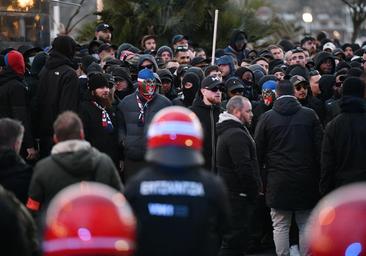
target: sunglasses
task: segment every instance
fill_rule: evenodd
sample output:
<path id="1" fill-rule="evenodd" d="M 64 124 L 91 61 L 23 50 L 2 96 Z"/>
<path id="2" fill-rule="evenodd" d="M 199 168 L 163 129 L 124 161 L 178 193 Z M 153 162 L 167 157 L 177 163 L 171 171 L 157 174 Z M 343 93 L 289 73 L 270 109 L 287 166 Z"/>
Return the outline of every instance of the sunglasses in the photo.
<path id="1" fill-rule="evenodd" d="M 229 91 L 233 94 L 241 94 L 245 91 L 242 89 L 236 89 Z"/>
<path id="2" fill-rule="evenodd" d="M 140 65 L 139 70 L 142 70 L 146 68 L 152 70 L 153 68 L 153 64 L 150 64 L 145 66 L 141 66 Z"/>
<path id="3" fill-rule="evenodd" d="M 222 88 L 220 87 L 214 87 L 212 88 L 206 88 L 209 90 L 213 92 L 222 91 Z"/>
<path id="4" fill-rule="evenodd" d="M 304 89 L 308 89 L 308 86 L 303 84 L 299 84 L 295 86 L 295 88 L 298 92 L 299 91 L 303 88 Z"/>

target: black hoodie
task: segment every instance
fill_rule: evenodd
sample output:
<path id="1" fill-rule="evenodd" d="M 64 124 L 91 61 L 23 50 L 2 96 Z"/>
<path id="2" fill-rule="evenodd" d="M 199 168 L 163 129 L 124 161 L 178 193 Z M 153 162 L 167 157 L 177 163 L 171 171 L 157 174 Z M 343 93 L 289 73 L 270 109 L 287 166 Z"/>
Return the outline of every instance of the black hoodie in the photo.
<path id="1" fill-rule="evenodd" d="M 39 118 L 37 130 L 40 137 L 51 137 L 53 133 L 52 126 L 58 115 L 64 111 L 69 110 L 76 112 L 78 111 L 79 97 L 79 81 L 76 73 L 73 68 L 73 64 L 70 58 L 56 51 L 52 51 L 46 63 L 39 76 L 39 87 L 36 99 L 35 110 L 38 114 Z"/>
<path id="2" fill-rule="evenodd" d="M 29 148 L 33 147 L 33 138 L 31 133 L 30 118 L 30 114 L 27 97 L 27 90 L 22 78 L 10 69 L 6 69 L 0 76 L 0 118 L 6 117 L 14 119 L 21 121 L 25 129 L 25 132 L 23 142 L 24 148 Z"/>
<path id="3" fill-rule="evenodd" d="M 275 102 L 272 109 L 263 114 L 256 128 L 255 135 L 259 163 L 260 167 L 265 167 L 263 174 L 264 180 L 266 184 L 266 201 L 268 206 L 272 208 L 284 210 L 300 210 L 311 209 L 317 202 L 319 194 L 318 188 L 320 155 L 321 143 L 323 131 L 320 123 L 314 111 L 308 108 L 302 107 L 295 97 L 286 95 L 278 98 Z"/>
<path id="4" fill-rule="evenodd" d="M 332 67 L 331 74 L 334 74 L 335 72 L 335 67 L 336 67 L 334 58 L 332 54 L 327 52 L 323 52 L 325 51 L 319 53 L 314 57 L 315 67 L 319 72 L 322 76 L 323 72 L 324 71 L 320 70 L 320 65 L 327 59 L 331 59 L 332 63 Z"/>

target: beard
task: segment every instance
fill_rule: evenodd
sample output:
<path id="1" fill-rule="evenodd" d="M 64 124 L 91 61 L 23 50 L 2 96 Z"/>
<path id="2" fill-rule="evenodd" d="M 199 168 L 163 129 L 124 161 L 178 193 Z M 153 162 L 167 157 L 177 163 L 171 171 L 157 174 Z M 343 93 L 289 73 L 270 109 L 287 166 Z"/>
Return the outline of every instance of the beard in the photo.
<path id="1" fill-rule="evenodd" d="M 106 98 L 95 95 L 92 95 L 92 101 L 94 101 L 98 103 L 100 105 L 105 108 L 107 107 L 111 107 L 112 105 L 112 101 L 111 97 L 108 97 Z"/>

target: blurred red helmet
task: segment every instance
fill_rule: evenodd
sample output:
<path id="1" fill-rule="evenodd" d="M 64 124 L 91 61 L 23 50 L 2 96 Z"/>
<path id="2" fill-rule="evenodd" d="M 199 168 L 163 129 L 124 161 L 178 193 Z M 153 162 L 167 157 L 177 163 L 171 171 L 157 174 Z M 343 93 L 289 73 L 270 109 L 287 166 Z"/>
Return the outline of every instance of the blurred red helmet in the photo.
<path id="1" fill-rule="evenodd" d="M 366 183 L 357 183 L 339 188 L 322 199 L 312 213 L 306 229 L 306 237 L 310 255 L 317 256 L 359 256 L 366 255 Z"/>
<path id="2" fill-rule="evenodd" d="M 63 256 L 67 255 L 80 256 L 94 255 L 113 256 L 122 256 L 133 255 L 135 248 L 135 235 L 136 223 L 135 218 L 128 203 L 123 195 L 110 187 L 98 183 L 86 182 L 82 182 L 70 186 L 61 191 L 51 202 L 46 215 L 46 225 L 44 233 L 43 251 L 45 256 Z"/>
<path id="3" fill-rule="evenodd" d="M 201 124 L 196 115 L 190 110 L 186 108 L 178 106 L 172 106 L 163 109 L 156 114 L 149 127 L 148 134 L 148 140 L 146 160 L 168 166 L 175 166 L 179 167 L 199 165 L 203 163 L 203 158 L 201 153 L 203 136 Z"/>

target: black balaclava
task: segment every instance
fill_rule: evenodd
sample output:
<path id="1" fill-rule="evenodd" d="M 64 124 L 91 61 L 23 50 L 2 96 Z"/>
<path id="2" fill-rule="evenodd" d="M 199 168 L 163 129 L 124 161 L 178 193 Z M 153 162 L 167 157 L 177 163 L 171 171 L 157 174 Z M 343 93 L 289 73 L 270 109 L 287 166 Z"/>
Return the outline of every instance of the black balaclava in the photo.
<path id="1" fill-rule="evenodd" d="M 200 81 L 199 77 L 196 73 L 192 72 L 188 72 L 184 74 L 182 82 L 182 90 L 184 97 L 183 101 L 185 106 L 191 106 L 195 97 L 200 86 Z M 184 85 L 187 81 L 188 82 L 192 83 L 193 86 L 191 88 L 187 89 L 184 87 Z"/>

